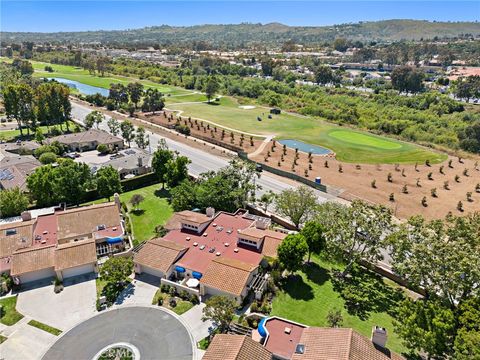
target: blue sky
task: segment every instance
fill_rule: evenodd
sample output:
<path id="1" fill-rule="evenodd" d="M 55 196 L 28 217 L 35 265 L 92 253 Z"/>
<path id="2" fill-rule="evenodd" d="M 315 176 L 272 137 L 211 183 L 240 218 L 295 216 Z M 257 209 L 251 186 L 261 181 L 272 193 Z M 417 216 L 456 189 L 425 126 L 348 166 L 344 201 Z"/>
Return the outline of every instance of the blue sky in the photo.
<path id="1" fill-rule="evenodd" d="M 96 1 L 92 0 L 76 1 L 48 1 L 0 0 L 0 31 L 39 31 L 43 32 L 66 31 L 123 29 L 165 24 L 172 25 L 188 25 L 251 22 L 260 23 L 278 22 L 290 25 L 327 25 L 352 22 L 387 19 L 418 19 L 444 21 L 480 21 L 480 1 L 325 1 L 198 1 Z"/>

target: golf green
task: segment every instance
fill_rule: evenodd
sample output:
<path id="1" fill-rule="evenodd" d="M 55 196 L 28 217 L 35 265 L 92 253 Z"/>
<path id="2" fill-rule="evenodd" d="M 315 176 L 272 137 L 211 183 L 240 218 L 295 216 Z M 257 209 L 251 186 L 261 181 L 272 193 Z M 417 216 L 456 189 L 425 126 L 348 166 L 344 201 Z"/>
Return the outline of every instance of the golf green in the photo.
<path id="1" fill-rule="evenodd" d="M 387 139 L 383 139 L 372 135 L 359 133 L 348 130 L 335 130 L 328 133 L 328 136 L 332 137 L 338 140 L 357 145 L 369 146 L 381 149 L 388 150 L 400 149 L 403 146 L 398 142 L 391 141 Z"/>

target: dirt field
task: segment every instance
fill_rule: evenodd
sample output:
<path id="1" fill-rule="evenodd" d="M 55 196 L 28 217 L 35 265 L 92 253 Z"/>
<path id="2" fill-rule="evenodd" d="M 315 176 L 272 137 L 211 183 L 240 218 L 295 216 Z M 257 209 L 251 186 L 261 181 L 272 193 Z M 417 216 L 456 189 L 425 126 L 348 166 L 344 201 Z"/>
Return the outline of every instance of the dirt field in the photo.
<path id="1" fill-rule="evenodd" d="M 475 170 L 475 162 L 480 160 L 465 159 L 461 164 L 457 158 L 450 158 L 452 167 L 448 166 L 448 161 L 441 164 L 428 166 L 423 163 L 418 165 L 416 170 L 414 165 L 359 165 L 339 162 L 331 157 L 312 156 L 312 170 L 308 170 L 309 166 L 308 154 L 299 152 L 299 158 L 295 167 L 295 173 L 304 177 L 307 168 L 307 177 L 312 180 L 319 176 L 324 184 L 336 186 L 345 190 L 341 196 L 349 201 L 358 198 L 372 202 L 384 204 L 392 209 L 398 218 L 407 218 L 415 214 L 420 214 L 429 219 L 445 217 L 450 211 L 454 214 L 458 215 L 480 210 L 480 193 L 476 193 L 476 185 L 480 183 L 480 164 Z M 296 151 L 287 148 L 283 163 L 281 159 L 283 148 L 278 142 L 272 153 L 272 141 L 262 152 L 253 159 L 259 162 L 265 162 L 268 150 L 271 154 L 266 163 L 270 166 L 277 166 L 280 160 L 280 168 L 287 171 L 291 171 Z M 464 211 L 458 211 L 457 206 L 459 201 L 462 202 Z M 471 201 L 467 201 L 467 192 L 471 192 Z M 432 191 L 435 187 L 437 196 L 432 198 Z M 394 193 L 394 202 L 389 199 L 390 193 Z M 426 197 L 426 206 L 422 205 L 422 197 Z M 443 187 L 448 180 L 448 191 Z M 393 182 L 387 180 L 389 172 Z M 371 187 L 374 179 L 376 188 Z M 427 178 L 430 172 L 432 181 Z M 443 165 L 443 174 L 439 171 Z M 467 177 L 463 172 L 467 168 Z M 407 193 L 403 193 L 405 184 Z M 324 164 L 328 161 L 328 169 Z M 454 179 L 458 174 L 458 182 Z M 338 171 L 341 165 L 342 172 Z"/>
<path id="2" fill-rule="evenodd" d="M 245 152 L 250 153 L 254 151 L 262 143 L 262 139 L 257 138 L 242 134 L 238 132 L 228 130 L 224 130 L 221 128 L 202 121 L 185 117 L 180 117 L 180 124 L 190 128 L 190 135 L 208 141 L 218 142 L 227 148 L 230 146 L 243 149 Z M 167 126 L 175 126 L 177 117 L 176 115 L 165 111 L 163 111 L 153 116 L 138 115 L 138 117 L 158 125 Z"/>

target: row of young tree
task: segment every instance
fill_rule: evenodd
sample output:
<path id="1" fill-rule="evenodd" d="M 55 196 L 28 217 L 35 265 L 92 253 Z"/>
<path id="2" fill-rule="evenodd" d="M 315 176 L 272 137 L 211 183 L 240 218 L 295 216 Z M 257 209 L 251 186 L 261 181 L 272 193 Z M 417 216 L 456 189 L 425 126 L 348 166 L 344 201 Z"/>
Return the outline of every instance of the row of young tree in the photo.
<path id="1" fill-rule="evenodd" d="M 448 216 L 443 220 L 428 221 L 419 215 L 398 226 L 394 224 L 391 210 L 380 205 L 373 205 L 360 201 L 354 201 L 348 206 L 332 202 L 316 205 L 316 197 L 310 189 L 300 189 L 282 192 L 276 201 L 277 210 L 298 225 L 303 224 L 298 234 L 288 236 L 278 248 L 279 262 L 286 271 L 295 272 L 304 266 L 304 258 L 312 253 L 320 253 L 344 264 L 343 269 L 338 275 L 339 280 L 345 279 L 354 266 L 382 261 L 386 253 L 390 254 L 393 271 L 407 281 L 410 287 L 422 293 L 418 299 L 407 298 L 399 304 L 396 315 L 395 329 L 409 349 L 425 353 L 428 358 L 439 358 L 474 359 L 480 355 L 480 264 L 478 253 L 480 246 L 480 212 L 463 217 Z"/>

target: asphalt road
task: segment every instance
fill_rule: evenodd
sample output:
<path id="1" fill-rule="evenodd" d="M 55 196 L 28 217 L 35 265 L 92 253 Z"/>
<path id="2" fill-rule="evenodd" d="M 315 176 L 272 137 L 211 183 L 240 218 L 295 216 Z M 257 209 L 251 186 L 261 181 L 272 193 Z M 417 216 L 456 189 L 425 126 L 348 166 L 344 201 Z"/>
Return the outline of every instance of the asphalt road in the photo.
<path id="1" fill-rule="evenodd" d="M 187 156 L 191 161 L 189 168 L 190 173 L 197 176 L 202 173 L 209 171 L 216 171 L 223 167 L 227 166 L 229 159 L 212 154 L 207 151 L 203 151 L 180 142 L 165 138 L 158 134 L 147 131 L 150 137 L 150 149 L 155 149 L 160 139 L 164 139 L 171 150 L 177 151 L 182 155 Z M 257 180 L 262 189 L 257 192 L 257 196 L 269 190 L 278 193 L 286 189 L 299 186 L 300 184 L 289 179 L 264 172 L 262 172 L 260 179 Z M 89 107 L 72 102 L 72 115 L 74 119 L 83 122 L 86 116 L 93 110 Z M 320 202 L 335 199 L 334 196 L 319 191 L 315 191 Z M 107 122 L 110 117 L 106 115 L 106 120 L 100 125 L 100 129 L 104 130 L 108 132 Z M 120 116 L 117 119 L 122 120 Z"/>
<path id="2" fill-rule="evenodd" d="M 105 347 L 112 344 L 122 342 L 130 344 L 139 349 L 141 360 L 191 360 L 193 356 L 193 346 L 192 339 L 182 323 L 172 315 L 158 308 L 144 307 L 127 307 L 104 312 L 76 326 L 61 337 L 43 356 L 42 360 L 85 360 L 93 359 L 96 354 Z"/>

